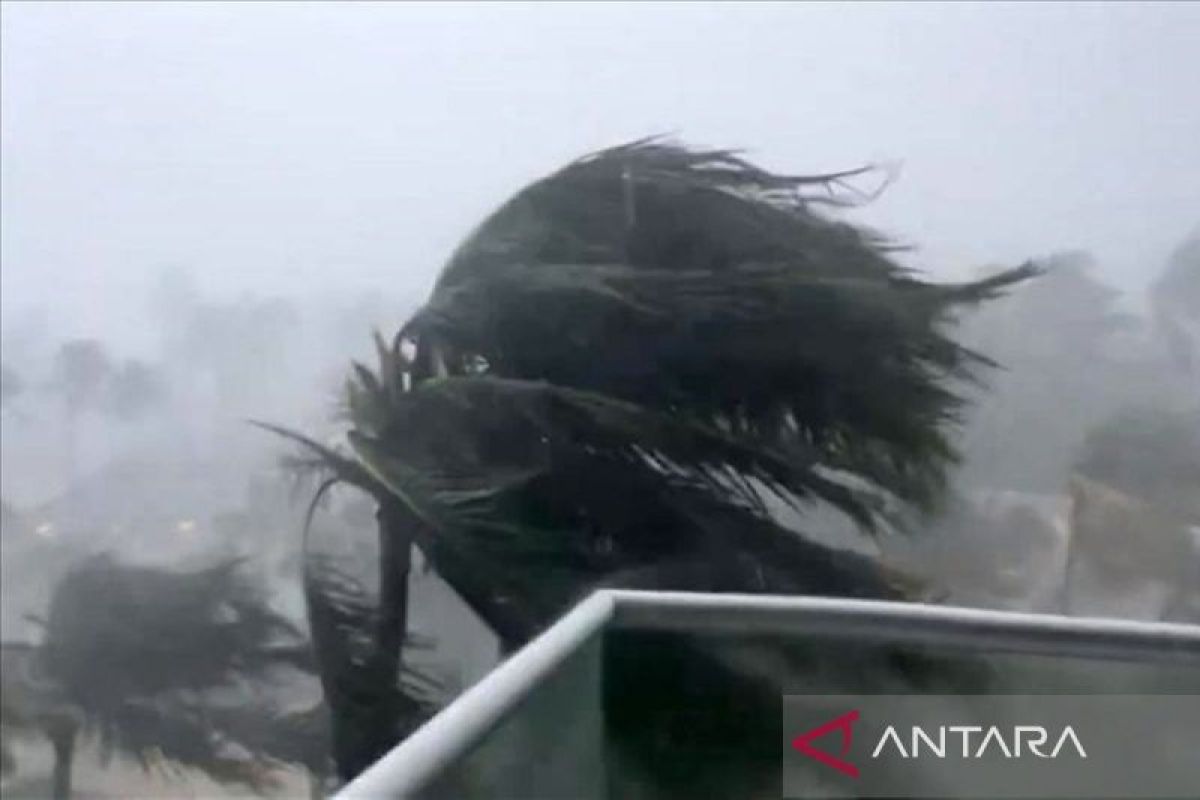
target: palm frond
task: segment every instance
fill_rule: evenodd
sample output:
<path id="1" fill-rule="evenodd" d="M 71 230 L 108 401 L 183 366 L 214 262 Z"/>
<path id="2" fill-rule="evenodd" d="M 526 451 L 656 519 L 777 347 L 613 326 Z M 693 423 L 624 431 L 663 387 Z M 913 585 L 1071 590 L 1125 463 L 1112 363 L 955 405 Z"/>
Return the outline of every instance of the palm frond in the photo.
<path id="1" fill-rule="evenodd" d="M 664 140 L 648 140 L 606 150 L 583 158 L 518 193 L 489 218 L 459 248 L 444 271 L 439 286 L 458 284 L 504 263 L 625 263 L 641 267 L 693 269 L 722 268 L 736 263 L 799 261 L 809 269 L 834 275 L 905 273 L 881 254 L 886 241 L 876 234 L 820 217 L 809 208 L 813 202 L 848 200 L 846 180 L 870 170 L 854 170 L 818 176 L 782 176 L 756 167 L 729 150 L 698 151 Z"/>
<path id="2" fill-rule="evenodd" d="M 221 783 L 243 785 L 260 792 L 278 787 L 278 769 L 283 763 L 249 739 L 233 735 L 223 719 L 206 705 L 176 694 L 149 698 L 112 698 L 102 707 L 94 709 L 85 718 L 85 731 L 98 736 L 102 760 L 106 761 L 119 754 L 131 759 L 143 769 L 170 776 L 179 774 L 182 769 L 196 770 Z"/>
<path id="3" fill-rule="evenodd" d="M 436 706 L 433 680 L 403 665 L 400 674 L 381 675 L 380 671 L 395 663 L 378 652 L 376 645 L 377 607 L 363 585 L 328 556 L 313 554 L 307 558 L 305 572 L 305 592 L 312 638 L 326 704 L 339 712 L 332 717 L 331 739 L 333 758 L 353 775 L 370 764 L 361 762 L 364 753 L 381 755 L 431 715 Z"/>
<path id="4" fill-rule="evenodd" d="M 144 696 L 175 688 L 204 688 L 236 682 L 240 677 L 285 666 L 298 667 L 290 655 L 271 649 L 281 642 L 296 641 L 301 633 L 284 617 L 270 608 L 258 590 L 238 573 L 239 561 L 232 560 L 190 572 L 128 566 L 103 555 L 87 559 L 65 576 L 52 597 L 41 658 L 48 676 L 70 690 L 74 699 L 85 708 L 99 695 Z M 99 676 L 93 670 L 98 662 L 111 668 Z"/>
<path id="5" fill-rule="evenodd" d="M 240 560 L 223 561 L 205 569 L 178 571 L 131 566 L 102 555 L 87 559 L 70 571 L 55 589 L 45 627 L 45 639 L 37 654 L 38 679 L 52 690 L 54 708 L 76 710 L 87 731 L 97 735 L 103 755 L 121 754 L 152 770 L 198 769 L 216 780 L 262 788 L 271 785 L 275 758 L 248 748 L 207 716 L 217 694 L 247 692 L 256 682 L 289 673 L 312 671 L 312 659 L 297 628 L 270 607 L 262 593 L 240 572 Z"/>
<path id="6" fill-rule="evenodd" d="M 377 335 L 378 372 L 356 363 L 345 387 L 353 457 L 277 428 L 337 476 L 369 491 L 380 505 L 382 538 L 390 547 L 415 541 L 441 575 L 508 644 L 525 641 L 593 587 L 616 584 L 703 590 L 913 597 L 921 589 L 872 558 L 834 549 L 780 523 L 769 502 L 831 505 L 871 532 L 895 525 L 905 509 L 932 507 L 956 458 L 952 433 L 965 404 L 961 386 L 992 362 L 958 343 L 948 329 L 957 310 L 989 299 L 1038 272 L 1028 265 L 967 284 L 931 285 L 893 259 L 896 245 L 877 233 L 816 212 L 817 205 L 849 205 L 869 197 L 854 186 L 870 169 L 798 177 L 771 173 L 731 150 L 697 150 L 652 137 L 588 155 L 520 191 L 481 224 L 453 254 L 427 303 L 390 344 Z M 359 647 L 354 632 L 368 629 L 367 609 L 346 586 L 314 569 L 308 577 L 310 608 L 328 698 L 335 714 L 334 747 L 341 772 L 353 775 L 390 742 L 395 716 L 375 713 L 397 701 L 393 677 L 378 670 L 388 647 Z"/>
<path id="7" fill-rule="evenodd" d="M 761 499 L 772 492 L 798 503 L 823 500 L 869 523 L 876 511 L 876 498 L 825 477 L 808 462 L 744 443 L 725 432 L 600 395 L 540 383 L 483 377 L 426 381 L 407 394 L 382 439 L 351 433 L 352 442 L 365 467 L 423 522 L 417 541 L 443 575 L 496 629 L 519 640 L 542 626 L 578 597 L 616 575 L 670 561 L 702 557 L 714 565 L 707 584 L 690 588 L 732 591 L 796 591 L 894 596 L 880 570 L 868 559 L 822 547 L 773 521 Z"/>
<path id="8" fill-rule="evenodd" d="M 315 471 L 325 477 L 331 477 L 339 481 L 371 493 L 376 493 L 380 488 L 356 460 L 341 453 L 335 449 L 301 433 L 271 423 L 251 420 L 250 424 L 274 434 L 300 446 L 306 455 L 293 460 L 292 465 L 295 469 Z"/>
<path id="9" fill-rule="evenodd" d="M 784 265 L 751 265 L 719 271 L 683 271 L 555 264 L 496 266 L 475 280 L 439 291 L 408 328 L 450 345 L 462 360 L 480 357 L 489 365 L 489 373 L 587 390 L 711 422 L 723 422 L 741 435 L 792 448 L 804 443 L 815 446 L 832 465 L 862 473 L 910 502 L 926 503 L 940 486 L 942 474 L 956 456 L 949 437 L 965 402 L 950 384 L 971 379 L 986 359 L 955 343 L 942 328 L 946 318 L 958 305 L 979 302 L 1036 272 L 1029 265 L 976 283 L 953 286 L 932 286 L 886 276 L 877 279 L 814 277 Z"/>

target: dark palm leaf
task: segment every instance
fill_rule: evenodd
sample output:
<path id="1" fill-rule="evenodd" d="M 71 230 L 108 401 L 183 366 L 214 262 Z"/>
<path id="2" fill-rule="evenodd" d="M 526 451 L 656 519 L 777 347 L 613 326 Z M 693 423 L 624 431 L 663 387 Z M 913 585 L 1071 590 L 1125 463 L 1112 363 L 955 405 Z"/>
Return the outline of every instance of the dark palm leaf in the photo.
<path id="1" fill-rule="evenodd" d="M 893 596 L 900 590 L 871 560 L 811 543 L 772 519 L 762 501 L 771 490 L 796 502 L 822 500 L 869 519 L 874 501 L 869 492 L 853 490 L 810 469 L 811 463 L 748 445 L 727 434 L 603 396 L 531 382 L 479 377 L 428 381 L 406 395 L 382 440 L 353 434 L 356 451 L 373 474 L 421 520 L 418 542 L 448 581 L 504 636 L 521 640 L 540 628 L 590 587 L 638 576 L 675 574 L 674 589 Z"/>
<path id="2" fill-rule="evenodd" d="M 775 176 L 730 151 L 697 151 L 652 138 L 595 153 L 522 190 L 482 224 L 454 254 L 429 301 L 389 347 L 378 338 L 379 373 L 356 364 L 346 392 L 357 462 L 302 441 L 334 469 L 382 500 L 398 500 L 413 517 L 413 532 L 437 569 L 491 621 L 526 633 L 551 619 L 568 601 L 615 574 L 645 574 L 659 563 L 695 564 L 696 557 L 722 565 L 703 587 L 843 592 L 858 579 L 862 592 L 879 592 L 879 570 L 855 559 L 852 580 L 818 580 L 806 565 L 844 563 L 843 555 L 809 543 L 767 514 L 766 497 L 830 503 L 869 530 L 895 523 L 906 506 L 929 508 L 938 497 L 956 454 L 950 436 L 964 402 L 955 384 L 972 378 L 987 359 L 957 344 L 945 329 L 957 308 L 985 300 L 1037 272 L 1031 265 L 965 285 L 926 284 L 893 260 L 883 237 L 814 212 L 813 197 L 832 194 L 858 171 L 813 177 Z M 416 359 L 404 358 L 400 340 L 414 342 Z"/>
<path id="3" fill-rule="evenodd" d="M 178 694 L 170 694 L 152 698 L 112 698 L 101 708 L 94 708 L 86 719 L 85 729 L 98 735 L 102 759 L 107 760 L 117 753 L 129 756 L 145 770 L 170 775 L 179 774 L 182 769 L 194 769 L 219 782 L 244 785 L 258 791 L 271 789 L 279 784 L 274 771 L 284 763 L 251 737 L 246 737 L 221 716 L 219 708 Z"/>
<path id="4" fill-rule="evenodd" d="M 57 588 L 51 603 L 41 661 L 49 677 L 74 691 L 85 705 L 90 694 L 148 695 L 170 688 L 203 688 L 235 682 L 243 677 L 281 666 L 280 654 L 294 666 L 302 666 L 296 653 L 275 647 L 301 636 L 293 625 L 267 605 L 257 590 L 237 573 L 238 561 L 228 561 L 195 572 L 178 572 L 123 565 L 106 556 L 96 556 L 70 571 Z M 94 672 L 98 663 L 110 668 L 101 677 Z"/>
<path id="5" fill-rule="evenodd" d="M 210 713 L 222 693 L 245 694 L 259 680 L 312 669 L 311 659 L 298 630 L 268 605 L 260 592 L 239 573 L 237 560 L 190 572 L 123 565 L 106 556 L 95 556 L 70 571 L 55 589 L 46 623 L 45 639 L 37 654 L 38 678 L 53 688 L 56 704 L 79 711 L 85 730 L 98 735 L 102 752 L 128 755 L 147 768 L 197 768 L 215 779 L 260 787 L 270 784 L 273 760 L 214 723 Z"/>
<path id="6" fill-rule="evenodd" d="M 943 473 L 954 457 L 947 426 L 956 422 L 963 402 L 948 383 L 969 378 L 984 359 L 950 340 L 940 327 L 956 304 L 979 301 L 1034 272 L 1028 267 L 977 284 L 937 287 L 886 277 L 875 280 L 813 277 L 784 265 L 759 264 L 717 271 L 686 271 L 579 265 L 502 266 L 454 288 L 440 290 L 411 324 L 408 332 L 444 343 L 462 360 L 483 359 L 490 373 L 598 392 L 691 418 L 782 449 L 820 454 L 828 466 L 853 471 L 910 502 L 927 504 L 940 487 Z"/>
<path id="7" fill-rule="evenodd" d="M 253 702 L 223 705 L 208 709 L 207 715 L 221 730 L 230 731 L 240 746 L 275 762 L 302 765 L 317 775 L 327 773 L 331 751 L 329 714 L 327 705 L 323 702 L 291 710 L 281 710 L 271 703 Z"/>
<path id="8" fill-rule="evenodd" d="M 358 763 L 364 753 L 376 757 L 430 716 L 435 708 L 435 685 L 430 679 L 408 668 L 402 668 L 400 675 L 391 673 L 396 661 L 381 654 L 376 646 L 378 607 L 360 582 L 325 555 L 312 554 L 306 559 L 305 590 L 310 625 L 326 704 L 339 710 L 331 719 L 332 756 L 346 773 L 356 774 L 371 763 Z"/>
<path id="9" fill-rule="evenodd" d="M 484 222 L 457 251 L 441 277 L 440 288 L 471 279 L 501 263 L 585 264 L 624 263 L 641 267 L 697 269 L 720 268 L 739 263 L 799 260 L 810 270 L 834 276 L 904 272 L 878 253 L 880 237 L 855 227 L 826 221 L 809 210 L 812 199 L 831 196 L 830 189 L 863 170 L 823 176 L 777 176 L 750 164 L 731 151 L 694 151 L 663 140 L 645 140 L 591 154 L 521 191 Z"/>
<path id="10" fill-rule="evenodd" d="M 288 459 L 287 466 L 293 471 L 303 475 L 310 472 L 314 472 L 323 477 L 351 485 L 373 494 L 377 493 L 381 488 L 356 460 L 339 452 L 336 448 L 323 444 L 305 435 L 281 426 L 259 421 L 251 421 L 250 424 L 289 440 L 302 448 L 303 455 Z M 315 500 L 320 500 L 320 491 Z"/>
<path id="11" fill-rule="evenodd" d="M 728 150 L 699 151 L 651 138 L 587 156 L 520 191 L 487 219 L 454 253 L 426 305 L 388 346 L 378 339 L 379 373 L 356 364 L 346 387 L 354 458 L 290 433 L 331 470 L 372 494 L 381 506 L 381 540 L 416 541 L 438 571 L 510 645 L 526 640 L 590 589 L 600 585 L 889 597 L 912 596 L 915 589 L 869 558 L 830 548 L 782 524 L 771 510 L 772 496 L 801 509 L 808 503 L 830 504 L 870 531 L 895 523 L 905 509 L 931 507 L 956 456 L 950 433 L 962 407 L 961 385 L 989 360 L 958 345 L 946 330 L 958 308 L 985 300 L 1038 272 L 1030 265 L 962 286 L 925 284 L 893 258 L 894 246 L 876 233 L 816 213 L 815 203 L 851 204 L 861 170 L 805 177 L 772 174 Z M 370 718 L 364 679 L 391 692 L 390 676 L 362 673 L 360 667 L 322 666 L 334 714 L 376 729 L 359 754 L 370 753 L 394 730 L 394 719 Z M 312 606 L 332 648 L 354 653 L 354 638 L 339 632 L 337 612 Z"/>

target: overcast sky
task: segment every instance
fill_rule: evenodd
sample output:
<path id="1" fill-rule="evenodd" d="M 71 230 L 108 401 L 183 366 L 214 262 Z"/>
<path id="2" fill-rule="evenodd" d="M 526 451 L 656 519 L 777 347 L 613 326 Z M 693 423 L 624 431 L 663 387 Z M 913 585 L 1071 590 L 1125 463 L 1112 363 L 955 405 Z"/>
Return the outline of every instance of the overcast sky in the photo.
<path id="1" fill-rule="evenodd" d="M 421 296 L 450 249 L 484 212 L 521 184 L 585 151 L 662 131 L 702 144 L 744 147 L 768 166 L 804 173 L 891 159 L 903 162 L 903 176 L 882 200 L 855 215 L 920 247 L 915 259 L 940 275 L 958 275 L 983 262 L 1012 262 L 1060 248 L 1090 248 L 1100 257 L 1105 278 L 1136 289 L 1200 220 L 1200 4 L 830 5 L 499 5 L 162 3 L 90 4 L 3 4 L 2 302 L 3 314 L 45 304 L 65 333 L 126 337 L 139 322 L 143 286 L 166 265 L 189 266 L 208 291 L 295 293 L 335 286 Z"/>

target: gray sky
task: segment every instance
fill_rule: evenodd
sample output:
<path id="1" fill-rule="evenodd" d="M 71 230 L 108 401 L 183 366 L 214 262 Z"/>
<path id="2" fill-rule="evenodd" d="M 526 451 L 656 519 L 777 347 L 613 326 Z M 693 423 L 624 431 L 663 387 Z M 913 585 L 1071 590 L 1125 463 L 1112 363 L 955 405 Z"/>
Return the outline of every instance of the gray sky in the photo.
<path id="1" fill-rule="evenodd" d="M 170 4 L 6 3 L 3 8 L 2 308 L 5 313 L 44 303 L 65 334 L 134 335 L 143 306 L 142 286 L 165 265 L 188 265 L 211 292 L 298 292 L 327 287 L 385 287 L 397 294 L 422 295 L 449 250 L 483 213 L 524 182 L 584 151 L 657 132 L 675 132 L 699 144 L 745 147 L 770 167 L 821 172 L 885 158 L 903 161 L 901 180 L 873 207 L 855 215 L 921 247 L 916 260 L 949 277 L 984 262 L 1011 262 L 1059 248 L 1088 247 L 1099 255 L 1106 278 L 1138 288 L 1200 219 L 1200 4 L 838 5 L 695 5 L 421 6 L 409 4 Z"/>

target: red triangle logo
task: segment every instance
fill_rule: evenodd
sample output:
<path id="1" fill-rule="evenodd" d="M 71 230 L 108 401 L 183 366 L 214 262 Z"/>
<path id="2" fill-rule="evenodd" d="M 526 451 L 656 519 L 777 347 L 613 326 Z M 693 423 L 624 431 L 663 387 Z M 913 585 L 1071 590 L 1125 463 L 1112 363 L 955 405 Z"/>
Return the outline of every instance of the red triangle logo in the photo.
<path id="1" fill-rule="evenodd" d="M 844 759 L 848 753 L 852 743 L 853 731 L 852 726 L 859 718 L 860 714 L 859 710 L 853 710 L 808 731 L 792 739 L 792 747 L 803 754 L 842 773 L 852 777 L 859 777 L 858 767 Z M 814 740 L 839 729 L 842 735 L 840 755 L 835 756 L 811 746 Z"/>

